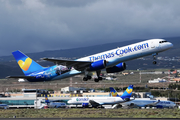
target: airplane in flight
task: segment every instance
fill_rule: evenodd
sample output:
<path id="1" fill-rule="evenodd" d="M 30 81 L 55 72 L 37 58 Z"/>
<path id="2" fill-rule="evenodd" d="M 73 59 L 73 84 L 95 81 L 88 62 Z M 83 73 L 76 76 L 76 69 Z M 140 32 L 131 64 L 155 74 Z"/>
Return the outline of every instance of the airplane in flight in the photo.
<path id="1" fill-rule="evenodd" d="M 87 107 L 91 106 L 94 107 L 98 107 L 104 105 L 114 105 L 125 102 L 130 101 L 130 98 L 132 94 L 133 89 L 133 85 L 129 85 L 129 86 L 123 94 L 122 96 L 114 97 L 74 97 L 70 99 L 67 103 L 71 105 L 82 105 L 83 107 Z M 116 94 L 116 92 L 115 94 L 113 90 L 111 93 L 113 95 L 115 95 Z"/>
<path id="2" fill-rule="evenodd" d="M 120 104 L 115 106 L 114 108 L 119 106 L 120 105 L 125 108 L 138 108 L 145 107 L 143 108 L 149 107 L 164 108 L 172 108 L 176 107 L 176 104 L 174 102 L 170 101 L 163 101 L 157 100 L 153 98 L 134 98 L 134 100 L 125 102 L 124 103 L 120 103 Z M 111 87 L 110 92 L 116 93 L 111 96 L 115 97 L 119 97 L 118 93 L 117 92 L 113 87 L 112 89 Z"/>
<path id="3" fill-rule="evenodd" d="M 131 60 L 142 57 L 150 55 L 154 56 L 153 57 L 153 64 L 156 64 L 156 55 L 161 52 L 165 51 L 173 47 L 173 44 L 163 39 L 149 39 L 151 40 L 147 40 L 133 44 L 126 46 L 99 53 L 78 59 L 74 60 L 63 60 L 59 59 L 43 58 L 43 60 L 48 60 L 46 61 L 54 62 L 56 65 L 46 68 L 43 67 L 37 63 L 21 52 L 20 51 L 16 51 L 12 53 L 25 75 L 21 76 L 9 76 L 6 78 L 18 78 L 25 81 L 35 82 L 44 81 L 57 80 L 69 77 L 71 77 L 78 74 L 84 74 L 83 80 L 86 81 L 92 78 L 90 74 L 91 72 L 96 71 L 97 76 L 98 77 L 94 79 L 95 82 L 99 82 L 99 80 L 102 80 L 102 77 L 100 76 L 101 70 L 105 69 L 107 73 L 111 73 L 120 72 L 126 69 L 126 63 L 124 62 Z"/>

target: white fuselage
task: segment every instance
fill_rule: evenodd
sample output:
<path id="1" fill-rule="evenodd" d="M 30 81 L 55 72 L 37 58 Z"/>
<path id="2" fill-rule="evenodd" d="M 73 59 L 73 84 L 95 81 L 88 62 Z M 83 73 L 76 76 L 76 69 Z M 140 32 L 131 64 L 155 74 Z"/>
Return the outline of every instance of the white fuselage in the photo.
<path id="1" fill-rule="evenodd" d="M 100 105 L 111 105 L 121 103 L 125 101 L 121 98 L 119 97 L 73 97 L 72 99 L 68 101 L 68 104 L 75 105 L 82 105 L 84 103 L 91 103 L 89 101 L 91 100 L 99 104 Z"/>
<path id="2" fill-rule="evenodd" d="M 149 104 L 152 104 L 152 106 L 156 107 L 157 106 L 162 106 L 164 108 L 173 108 L 177 105 L 173 102 L 171 101 L 163 101 L 158 102 L 159 101 L 157 100 L 153 100 L 149 98 L 136 98 L 135 100 L 127 102 L 120 104 L 123 106 L 129 106 L 133 104 L 134 105 L 137 107 L 145 107 Z M 159 103 L 156 104 L 154 106 L 153 103 L 157 102 Z"/>
<path id="3" fill-rule="evenodd" d="M 65 108 L 66 106 L 66 104 L 65 103 L 55 102 L 50 102 L 48 105 L 49 108 Z"/>
<path id="4" fill-rule="evenodd" d="M 111 50 L 96 54 L 85 57 L 76 60 L 79 61 L 92 61 L 94 62 L 100 60 L 107 60 L 108 62 L 106 67 L 110 67 L 118 64 L 119 63 L 124 62 L 141 57 L 151 55 L 155 53 L 163 52 L 164 51 L 169 49 L 173 47 L 173 44 L 169 42 L 161 43 L 159 42 L 164 40 L 165 39 L 150 39 L 152 40 L 148 40 L 137 43 L 122 47 Z"/>

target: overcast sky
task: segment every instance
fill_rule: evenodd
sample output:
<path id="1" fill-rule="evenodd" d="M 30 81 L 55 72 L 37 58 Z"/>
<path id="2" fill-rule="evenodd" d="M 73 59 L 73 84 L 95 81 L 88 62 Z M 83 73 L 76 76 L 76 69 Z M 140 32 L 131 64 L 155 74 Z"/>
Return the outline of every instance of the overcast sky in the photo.
<path id="1" fill-rule="evenodd" d="M 0 56 L 5 55 L 10 55 L 12 51 L 19 50 L 26 53 L 38 52 L 48 50 L 54 50 L 74 48 L 93 45 L 122 41 L 126 40 L 139 39 L 160 38 L 167 37 L 180 36 L 180 0 L 0 0 Z"/>

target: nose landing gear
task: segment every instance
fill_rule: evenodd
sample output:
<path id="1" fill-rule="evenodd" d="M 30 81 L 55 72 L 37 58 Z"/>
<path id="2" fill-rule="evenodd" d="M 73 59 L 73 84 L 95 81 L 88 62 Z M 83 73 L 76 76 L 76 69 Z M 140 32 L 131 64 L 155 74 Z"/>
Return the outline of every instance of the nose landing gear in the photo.
<path id="1" fill-rule="evenodd" d="M 156 55 L 159 55 L 156 53 L 154 54 L 153 55 L 153 63 L 154 65 L 157 64 L 156 59 Z"/>
<path id="2" fill-rule="evenodd" d="M 153 61 L 153 64 L 157 64 L 157 62 L 155 61 Z"/>

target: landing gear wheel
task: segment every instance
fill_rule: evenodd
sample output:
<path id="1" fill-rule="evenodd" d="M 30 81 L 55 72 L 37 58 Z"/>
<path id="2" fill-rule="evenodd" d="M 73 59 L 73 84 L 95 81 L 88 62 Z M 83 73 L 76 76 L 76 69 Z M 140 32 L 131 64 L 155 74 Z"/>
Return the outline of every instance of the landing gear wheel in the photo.
<path id="1" fill-rule="evenodd" d="M 157 62 L 155 61 L 153 61 L 153 64 L 157 64 Z"/>
<path id="2" fill-rule="evenodd" d="M 157 64 L 156 59 L 156 55 L 158 55 L 158 53 L 154 53 L 153 56 L 153 63 L 154 65 Z"/>
<path id="3" fill-rule="evenodd" d="M 99 79 L 94 79 L 95 82 L 99 82 Z"/>

